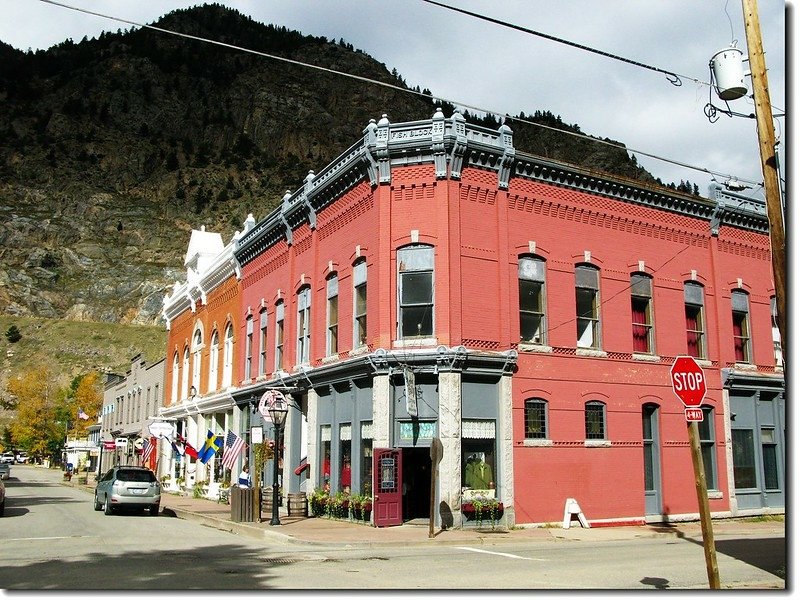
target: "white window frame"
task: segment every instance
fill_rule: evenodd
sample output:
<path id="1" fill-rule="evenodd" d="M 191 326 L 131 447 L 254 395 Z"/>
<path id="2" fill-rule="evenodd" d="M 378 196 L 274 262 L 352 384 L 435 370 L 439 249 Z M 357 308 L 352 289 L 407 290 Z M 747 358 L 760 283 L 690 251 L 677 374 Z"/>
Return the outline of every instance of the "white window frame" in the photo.
<path id="1" fill-rule="evenodd" d="M 398 271 L 397 286 L 397 308 L 398 312 L 397 327 L 397 335 L 399 340 L 410 339 L 429 338 L 435 336 L 435 250 L 433 246 L 421 244 L 414 244 L 398 249 L 397 254 L 397 267 Z M 413 302 L 405 301 L 404 289 L 408 286 L 411 276 L 427 275 L 430 279 L 430 300 L 423 302 L 417 301 Z M 412 311 L 421 308 L 430 313 L 430 331 L 422 331 L 419 323 L 416 335 L 404 335 L 404 324 L 406 311 Z"/>
<path id="2" fill-rule="evenodd" d="M 336 274 L 332 274 L 326 281 L 327 292 L 326 315 L 327 324 L 326 327 L 326 356 L 332 356 L 338 354 L 339 350 L 339 334 L 338 330 L 339 320 L 339 293 L 338 278 Z"/>
<path id="3" fill-rule="evenodd" d="M 223 376 L 222 387 L 226 388 L 231 386 L 233 382 L 233 354 L 234 349 L 233 328 L 233 324 L 229 323 L 226 325 L 223 352 Z"/>
<path id="4" fill-rule="evenodd" d="M 310 321 L 311 297 L 311 290 L 308 285 L 297 292 L 297 335 L 296 358 L 297 364 L 308 364 L 310 356 L 310 345 L 311 325 Z"/>
<path id="5" fill-rule="evenodd" d="M 367 267 L 366 260 L 361 260 L 354 265 L 353 270 L 353 348 L 356 349 L 367 345 Z M 359 298 L 363 298 L 363 311 L 359 311 Z"/>

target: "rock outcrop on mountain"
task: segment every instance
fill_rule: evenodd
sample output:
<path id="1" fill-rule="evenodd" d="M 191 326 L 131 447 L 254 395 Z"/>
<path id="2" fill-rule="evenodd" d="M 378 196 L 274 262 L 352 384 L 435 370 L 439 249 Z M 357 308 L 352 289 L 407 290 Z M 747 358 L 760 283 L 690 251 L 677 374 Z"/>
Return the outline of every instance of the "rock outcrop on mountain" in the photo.
<path id="1" fill-rule="evenodd" d="M 45 51 L 22 52 L 0 42 L 0 238 L 0 313 L 70 319 L 149 324 L 157 323 L 164 294 L 183 273 L 183 257 L 190 230 L 203 225 L 229 239 L 250 212 L 260 219 L 279 203 L 285 190 L 298 188 L 309 169 L 319 169 L 356 141 L 369 121 L 387 112 L 392 122 L 428 118 L 434 113 L 433 99 L 213 45 L 144 29 L 103 34 L 98 39 L 68 40 Z M 276 25 L 261 24 L 227 7 L 207 5 L 167 14 L 154 25 L 405 87 L 402 76 L 344 41 L 307 36 Z M 656 181 L 622 149 L 593 144 L 546 129 L 511 122 L 517 149 L 651 183 Z M 556 128 L 580 131 L 546 110 L 524 117 Z M 466 114 L 467 118 L 496 128 L 500 123 L 494 117 Z"/>

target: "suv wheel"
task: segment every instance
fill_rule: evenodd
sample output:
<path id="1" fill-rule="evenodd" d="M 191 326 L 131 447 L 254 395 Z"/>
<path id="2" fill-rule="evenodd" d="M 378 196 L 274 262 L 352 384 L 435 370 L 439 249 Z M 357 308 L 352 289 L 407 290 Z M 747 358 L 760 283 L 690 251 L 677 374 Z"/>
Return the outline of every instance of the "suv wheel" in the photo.
<path id="1" fill-rule="evenodd" d="M 112 505 L 107 495 L 105 499 L 104 510 L 104 514 L 107 515 L 112 515 Z"/>
<path id="2" fill-rule="evenodd" d="M 100 503 L 97 492 L 95 492 L 94 501 L 94 509 L 95 511 L 99 511 L 103 509 L 103 505 Z"/>
<path id="3" fill-rule="evenodd" d="M 160 508 L 161 507 L 157 504 L 149 507 L 149 512 L 151 516 L 158 516 Z"/>

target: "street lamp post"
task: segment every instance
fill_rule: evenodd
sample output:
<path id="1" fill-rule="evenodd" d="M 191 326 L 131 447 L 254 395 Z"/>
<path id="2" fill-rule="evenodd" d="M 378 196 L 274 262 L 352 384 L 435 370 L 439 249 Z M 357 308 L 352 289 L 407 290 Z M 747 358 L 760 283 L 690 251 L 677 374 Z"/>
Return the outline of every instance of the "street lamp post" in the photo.
<path id="1" fill-rule="evenodd" d="M 280 433 L 284 426 L 288 410 L 288 406 L 284 400 L 280 398 L 276 398 L 268 410 L 271 419 L 274 427 L 273 477 L 272 498 L 272 517 L 270 521 L 270 525 L 281 525 L 278 512 L 279 497 L 278 482 L 278 460 Z"/>

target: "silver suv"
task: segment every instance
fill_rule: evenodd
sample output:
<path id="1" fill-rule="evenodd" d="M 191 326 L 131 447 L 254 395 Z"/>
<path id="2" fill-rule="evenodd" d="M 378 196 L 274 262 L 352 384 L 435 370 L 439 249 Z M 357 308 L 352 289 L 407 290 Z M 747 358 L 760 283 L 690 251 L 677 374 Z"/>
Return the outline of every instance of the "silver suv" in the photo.
<path id="1" fill-rule="evenodd" d="M 96 485 L 94 500 L 94 509 L 98 511 L 102 509 L 106 515 L 111 515 L 114 510 L 119 508 L 146 509 L 154 516 L 158 515 L 160 507 L 161 495 L 161 487 L 154 473 L 147 468 L 135 466 L 115 466 L 108 471 Z"/>

